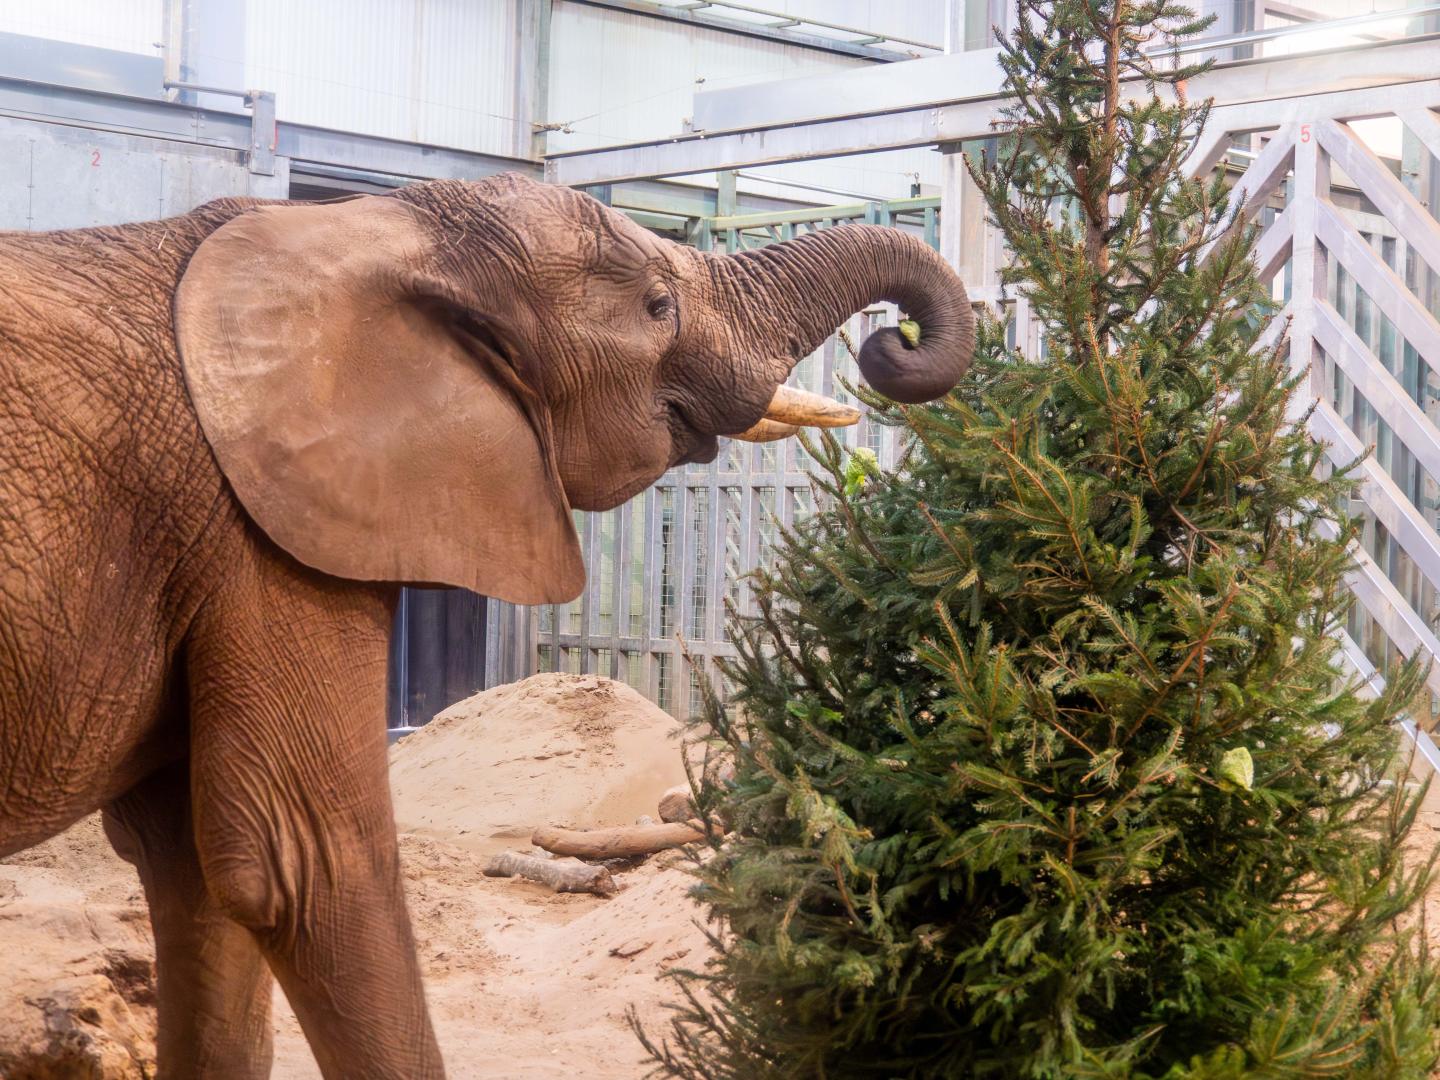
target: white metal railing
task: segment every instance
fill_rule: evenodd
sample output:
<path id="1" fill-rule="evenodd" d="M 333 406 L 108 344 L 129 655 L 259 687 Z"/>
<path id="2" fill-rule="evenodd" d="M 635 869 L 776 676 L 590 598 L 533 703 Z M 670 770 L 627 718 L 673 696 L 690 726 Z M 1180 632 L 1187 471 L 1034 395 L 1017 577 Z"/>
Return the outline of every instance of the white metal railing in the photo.
<path id="1" fill-rule="evenodd" d="M 1341 91 L 1278 102 L 1227 106 L 1213 110 L 1204 144 L 1190 157 L 1190 171 L 1201 174 L 1220 165 L 1238 138 L 1250 137 L 1248 164 L 1232 186 L 1252 220 L 1270 219 L 1257 243 L 1257 264 L 1287 304 L 1278 325 L 1289 324 L 1291 363 L 1309 376 L 1310 394 L 1297 404 L 1297 413 L 1309 408 L 1309 428 L 1336 467 L 1361 459 L 1356 506 L 1364 527 L 1348 582 L 1358 601 L 1342 644 L 1348 662 L 1372 685 L 1384 685 L 1376 669 L 1396 653 L 1429 661 L 1430 716 L 1406 723 L 1423 759 L 1440 769 L 1440 752 L 1423 730 L 1440 710 L 1440 640 L 1434 631 L 1440 577 L 1440 338 L 1440 221 L 1425 200 L 1440 189 L 1440 78 L 1396 87 Z M 1356 124 L 1383 120 L 1403 148 L 1401 175 L 1362 138 Z"/>

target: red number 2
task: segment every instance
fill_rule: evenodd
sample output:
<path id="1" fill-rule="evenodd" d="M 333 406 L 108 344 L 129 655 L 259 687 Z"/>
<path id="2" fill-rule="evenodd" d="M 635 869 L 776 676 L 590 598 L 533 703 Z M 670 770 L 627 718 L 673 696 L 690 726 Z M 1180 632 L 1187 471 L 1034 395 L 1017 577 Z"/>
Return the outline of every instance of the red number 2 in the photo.
<path id="1" fill-rule="evenodd" d="M 1311 127 L 1309 123 L 1301 125 L 1300 134 L 1300 141 L 1307 143 L 1311 141 Z"/>
<path id="2" fill-rule="evenodd" d="M 100 152 L 97 148 L 92 151 L 91 167 L 97 167 L 100 165 Z"/>

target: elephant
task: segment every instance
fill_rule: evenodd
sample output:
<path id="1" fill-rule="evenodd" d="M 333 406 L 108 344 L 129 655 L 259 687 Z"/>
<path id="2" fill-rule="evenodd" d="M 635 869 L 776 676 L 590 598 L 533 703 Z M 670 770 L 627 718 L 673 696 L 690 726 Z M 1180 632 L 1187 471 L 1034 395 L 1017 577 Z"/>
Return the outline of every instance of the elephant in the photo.
<path id="1" fill-rule="evenodd" d="M 781 438 L 801 424 L 848 422 L 844 407 L 784 386 L 790 370 L 852 313 L 880 300 L 896 302 L 919 328 L 877 330 L 858 354 L 862 374 L 875 391 L 906 403 L 944 396 L 967 370 L 974 344 L 973 311 L 957 274 L 920 240 L 888 227 L 844 224 L 746 252 L 709 254 L 659 237 L 586 194 L 510 174 L 470 181 L 440 180 L 318 203 L 225 198 L 161 221 L 0 237 L 0 856 L 35 844 L 99 809 L 111 844 L 139 870 L 156 941 L 160 1076 L 244 1079 L 269 1075 L 271 979 L 279 979 L 326 1077 L 425 1078 L 443 1076 L 404 902 L 388 783 L 384 705 L 388 635 L 401 586 L 456 586 L 525 605 L 568 601 L 581 592 L 585 573 L 571 511 L 614 508 L 680 463 L 712 461 L 720 437 Z"/>

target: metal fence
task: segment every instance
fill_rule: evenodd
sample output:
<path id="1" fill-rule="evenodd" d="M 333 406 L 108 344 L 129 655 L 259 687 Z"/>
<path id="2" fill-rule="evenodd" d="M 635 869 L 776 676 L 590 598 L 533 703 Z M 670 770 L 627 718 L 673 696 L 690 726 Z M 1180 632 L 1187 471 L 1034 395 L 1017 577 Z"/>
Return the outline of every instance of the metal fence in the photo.
<path id="1" fill-rule="evenodd" d="M 1286 307 L 1270 331 L 1289 325 L 1289 354 L 1295 370 L 1308 376 L 1310 393 L 1302 396 L 1310 431 L 1326 448 L 1330 464 L 1340 468 L 1364 457 L 1351 511 L 1364 525 L 1349 583 L 1357 599 L 1342 634 L 1343 652 L 1357 671 L 1369 678 L 1395 657 L 1417 655 L 1430 665 L 1428 707 L 1414 719 L 1428 729 L 1440 713 L 1440 640 L 1435 633 L 1440 565 L 1440 235 L 1440 116 L 1440 78 L 1389 89 L 1341 91 L 1257 107 L 1240 105 L 1214 110 L 1206 144 L 1191 157 L 1194 171 L 1208 171 L 1223 157 L 1233 158 L 1236 140 L 1250 143 L 1236 187 L 1254 207 L 1265 207 L 1256 260 Z M 1421 752 L 1435 768 L 1440 762 L 1434 743 L 1411 726 Z"/>
<path id="2" fill-rule="evenodd" d="M 1418 717 L 1423 729 L 1440 714 L 1440 461 L 1440 273 L 1440 78 L 1390 89 L 1347 91 L 1213 110 L 1205 142 L 1190 158 L 1192 172 L 1226 169 L 1262 227 L 1256 258 L 1286 310 L 1271 332 L 1289 325 L 1292 362 L 1310 374 L 1309 427 L 1337 466 L 1367 454 L 1352 511 L 1365 524 L 1350 583 L 1358 599 L 1341 638 L 1344 654 L 1367 677 L 1399 654 L 1432 659 L 1430 715 Z M 723 597 L 744 609 L 750 602 L 740 576 L 768 558 L 779 522 L 788 525 L 810 510 L 812 498 L 803 450 L 793 441 L 765 445 L 725 444 L 716 463 L 669 471 L 655 487 L 622 508 L 579 520 L 590 576 L 585 596 L 571 605 L 491 619 L 490 625 L 533 635 L 536 668 L 605 673 L 629 683 L 678 716 L 698 705 L 702 678 L 724 695 L 714 660 L 732 654 L 724 638 Z M 844 220 L 896 224 L 937 243 L 938 200 L 912 199 L 793 212 L 707 219 L 692 232 L 698 243 L 728 250 L 772 242 Z M 837 376 L 853 377 L 852 360 L 834 337 L 796 369 L 791 384 L 845 399 Z M 1012 331 L 1022 344 L 1035 340 L 1025 303 L 991 280 L 974 283 L 979 297 L 1010 310 Z M 876 450 L 887 465 L 894 460 L 896 434 L 867 419 L 841 437 Z M 850 320 L 855 341 L 894 316 L 878 308 Z M 512 678 L 528 673 L 523 646 L 512 651 Z M 1440 767 L 1440 755 L 1423 735 L 1420 748 Z M 677 644 L 682 636 L 697 664 L 687 667 Z"/>
<path id="3" fill-rule="evenodd" d="M 723 439 L 716 461 L 669 470 L 651 489 L 614 511 L 576 515 L 589 574 L 585 594 L 571 604 L 537 609 L 535 620 L 537 669 L 605 674 L 628 683 L 678 717 L 701 708 L 704 681 L 723 699 L 727 691 L 716 661 L 735 653 L 725 637 L 726 603 L 743 613 L 754 609 L 745 574 L 770 561 L 781 531 L 812 511 L 814 498 L 807 454 L 796 439 L 758 445 Z M 731 252 L 760 246 L 851 220 L 883 224 L 915 232 L 933 246 L 938 243 L 938 198 L 915 198 L 793 211 L 702 219 L 692 234 L 701 248 Z M 887 467 L 895 462 L 897 431 L 872 422 L 867 408 L 844 389 L 859 376 L 849 351 L 838 333 L 795 367 L 788 384 L 858 405 L 863 417 L 857 426 L 832 432 L 845 445 L 869 447 Z M 895 320 L 894 306 L 880 305 L 853 316 L 844 328 L 856 349 L 870 332 Z"/>

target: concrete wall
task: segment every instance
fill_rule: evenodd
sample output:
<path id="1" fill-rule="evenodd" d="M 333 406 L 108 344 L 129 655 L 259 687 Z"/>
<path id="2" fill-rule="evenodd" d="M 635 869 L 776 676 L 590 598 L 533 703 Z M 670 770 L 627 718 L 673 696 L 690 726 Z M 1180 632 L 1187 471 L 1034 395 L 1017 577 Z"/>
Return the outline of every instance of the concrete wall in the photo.
<path id="1" fill-rule="evenodd" d="M 273 178 L 250 174 L 242 153 L 120 134 L 0 117 L 0 229 L 35 230 L 69 228 L 147 220 L 183 213 L 208 200 L 227 195 L 285 196 L 288 192 L 288 171 L 282 167 Z"/>

